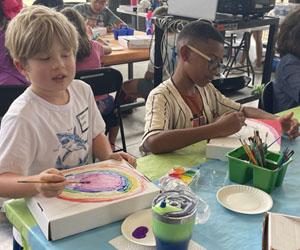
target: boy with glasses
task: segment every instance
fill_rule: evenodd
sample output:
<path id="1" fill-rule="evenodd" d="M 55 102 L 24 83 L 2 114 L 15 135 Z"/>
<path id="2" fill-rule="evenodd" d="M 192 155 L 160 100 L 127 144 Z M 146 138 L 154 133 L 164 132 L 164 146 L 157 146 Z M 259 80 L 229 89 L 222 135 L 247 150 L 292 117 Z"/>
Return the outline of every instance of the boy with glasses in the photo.
<path id="1" fill-rule="evenodd" d="M 119 28 L 121 24 L 125 23 L 118 17 L 107 7 L 106 6 L 106 0 L 90 0 L 90 3 L 88 3 L 78 4 L 73 7 L 84 17 L 84 19 L 89 27 L 93 28 L 98 27 L 107 27 L 108 31 L 112 31 L 115 28 Z"/>
<path id="2" fill-rule="evenodd" d="M 293 113 L 285 116 L 279 117 L 256 108 L 243 106 L 223 96 L 219 91 L 215 89 L 211 82 L 215 75 L 219 74 L 219 69 L 224 52 L 223 39 L 222 35 L 209 23 L 201 21 L 196 21 L 190 23 L 184 27 L 178 36 L 176 45 L 178 57 L 178 64 L 175 72 L 171 78 L 161 84 L 149 93 L 146 105 L 145 129 L 141 147 L 141 151 L 156 153 L 161 153 L 173 151 L 203 140 L 219 137 L 228 136 L 235 133 L 240 130 L 244 123 L 246 117 L 253 118 L 279 120 L 282 125 L 282 130 L 292 139 L 298 137 L 299 133 L 298 129 L 299 125 L 298 121 L 292 117 Z"/>

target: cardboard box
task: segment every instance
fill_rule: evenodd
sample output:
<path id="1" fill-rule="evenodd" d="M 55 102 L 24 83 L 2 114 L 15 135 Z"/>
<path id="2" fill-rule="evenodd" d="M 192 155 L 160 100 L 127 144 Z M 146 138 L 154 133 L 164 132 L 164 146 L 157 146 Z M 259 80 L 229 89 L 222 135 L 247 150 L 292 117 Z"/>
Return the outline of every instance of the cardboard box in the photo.
<path id="1" fill-rule="evenodd" d="M 275 213 L 269 212 L 265 214 L 263 225 L 262 250 L 293 250 L 300 249 L 300 218 L 298 217 Z"/>
<path id="2" fill-rule="evenodd" d="M 82 177 L 81 181 L 91 180 L 90 184 L 68 184 L 65 189 L 69 187 L 70 192 L 63 192 L 60 198 L 46 198 L 40 195 L 25 199 L 26 203 L 37 223 L 48 240 L 53 241 L 78 233 L 120 220 L 137 211 L 151 207 L 152 200 L 159 192 L 159 188 L 126 162 L 120 162 L 110 160 L 64 171 L 67 181 L 74 180 L 78 180 L 78 176 Z M 115 184 L 111 190 L 110 188 L 115 179 L 120 179 L 120 184 Z M 80 192 L 85 189 L 92 192 Z M 102 199 L 101 203 L 96 201 Z M 82 202 L 88 200 L 90 202 Z M 81 197 L 81 202 L 78 201 Z M 91 179 L 97 177 L 98 179 Z"/>
<path id="3" fill-rule="evenodd" d="M 268 131 L 267 143 L 268 145 L 272 143 L 275 139 L 281 136 L 281 125 L 279 121 L 269 120 L 255 119 L 251 119 L 247 118 L 245 122 L 248 126 L 243 126 L 240 131 L 230 136 L 212 139 L 207 143 L 206 152 L 206 158 L 218 159 L 223 161 L 227 161 L 226 154 L 230 151 L 241 146 L 239 139 L 240 137 L 244 139 L 249 139 L 247 138 L 254 135 L 254 129 L 258 130 L 261 138 L 264 140 L 266 134 Z M 268 150 L 276 153 L 280 153 L 281 139 L 277 140 Z"/>
<path id="4" fill-rule="evenodd" d="M 141 49 L 150 48 L 151 40 L 152 39 L 151 36 L 150 36 L 144 35 L 146 36 L 119 36 L 118 39 L 119 42 L 123 47 L 131 49 Z"/>

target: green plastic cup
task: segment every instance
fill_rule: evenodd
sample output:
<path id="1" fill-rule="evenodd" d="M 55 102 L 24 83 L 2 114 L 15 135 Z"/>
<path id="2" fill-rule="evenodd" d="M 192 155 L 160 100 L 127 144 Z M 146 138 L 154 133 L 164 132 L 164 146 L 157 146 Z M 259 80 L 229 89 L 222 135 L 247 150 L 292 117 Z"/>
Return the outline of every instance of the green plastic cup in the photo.
<path id="1" fill-rule="evenodd" d="M 155 238 L 156 242 L 156 250 L 187 250 L 193 233 L 196 216 L 196 213 L 198 205 L 197 198 L 192 192 L 186 190 L 174 191 L 176 190 L 172 190 L 161 193 L 153 200 L 152 207 L 152 225 Z"/>

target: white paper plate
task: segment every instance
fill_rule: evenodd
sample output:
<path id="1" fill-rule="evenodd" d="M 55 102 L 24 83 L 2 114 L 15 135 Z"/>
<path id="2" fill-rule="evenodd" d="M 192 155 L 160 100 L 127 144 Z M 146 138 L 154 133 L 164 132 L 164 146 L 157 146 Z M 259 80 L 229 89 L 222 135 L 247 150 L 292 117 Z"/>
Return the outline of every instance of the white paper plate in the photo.
<path id="1" fill-rule="evenodd" d="M 121 46 L 111 46 L 111 48 L 113 51 L 122 50 L 125 48 Z"/>
<path id="2" fill-rule="evenodd" d="M 219 203 L 223 206 L 228 209 L 239 213 L 248 214 L 258 214 L 263 213 L 271 209 L 273 205 L 273 201 L 270 195 L 263 191 L 259 189 L 250 186 L 242 185 L 229 185 L 231 186 L 226 186 L 220 189 L 217 193 L 217 199 Z"/>
<path id="3" fill-rule="evenodd" d="M 152 209 L 145 209 L 132 214 L 125 219 L 122 224 L 121 229 L 123 236 L 130 241 L 141 245 L 148 246 L 154 246 L 156 245 L 154 235 L 152 229 Z M 146 237 L 140 239 L 133 237 L 132 233 L 138 228 L 142 226 L 147 227 L 148 229 L 148 233 L 147 231 Z"/>

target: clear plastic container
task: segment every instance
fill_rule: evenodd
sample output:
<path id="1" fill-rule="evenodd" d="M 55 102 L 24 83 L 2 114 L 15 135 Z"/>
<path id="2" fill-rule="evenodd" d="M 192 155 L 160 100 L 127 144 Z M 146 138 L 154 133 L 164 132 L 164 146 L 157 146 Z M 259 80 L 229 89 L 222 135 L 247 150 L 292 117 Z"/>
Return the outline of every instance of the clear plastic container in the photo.
<path id="1" fill-rule="evenodd" d="M 228 181 L 228 174 L 227 169 L 213 169 L 209 166 L 201 166 L 199 169 L 200 174 L 198 179 L 196 183 L 195 181 L 195 186 L 198 188 L 203 188 L 214 191 L 224 186 L 225 186 Z"/>
<path id="2" fill-rule="evenodd" d="M 161 178 L 159 184 L 162 191 L 163 192 L 167 191 L 176 190 L 174 191 L 186 190 L 193 193 L 196 197 L 198 201 L 198 206 L 197 211 L 195 224 L 202 224 L 206 222 L 210 216 L 210 208 L 207 202 L 204 200 L 198 195 L 193 192 L 191 188 L 182 181 L 179 179 L 166 176 L 165 178 Z"/>

